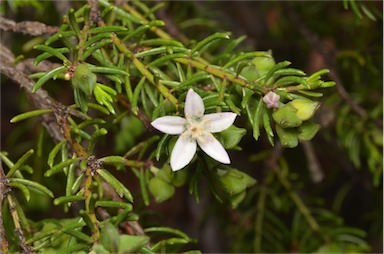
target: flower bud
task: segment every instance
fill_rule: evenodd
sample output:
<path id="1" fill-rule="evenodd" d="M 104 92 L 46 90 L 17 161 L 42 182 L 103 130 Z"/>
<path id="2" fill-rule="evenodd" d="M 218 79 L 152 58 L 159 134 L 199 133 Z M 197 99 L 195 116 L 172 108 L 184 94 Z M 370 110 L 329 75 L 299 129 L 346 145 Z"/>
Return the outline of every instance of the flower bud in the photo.
<path id="1" fill-rule="evenodd" d="M 263 102 L 266 104 L 267 108 L 277 108 L 279 107 L 279 103 L 280 97 L 279 95 L 271 91 L 270 90 L 263 98 Z"/>
<path id="2" fill-rule="evenodd" d="M 91 96 L 95 87 L 96 83 L 96 78 L 97 78 L 95 74 L 91 72 L 86 64 L 79 64 L 76 68 L 74 72 L 74 78 L 72 79 L 72 83 L 75 88 L 80 88 L 84 93 L 87 97 Z"/>

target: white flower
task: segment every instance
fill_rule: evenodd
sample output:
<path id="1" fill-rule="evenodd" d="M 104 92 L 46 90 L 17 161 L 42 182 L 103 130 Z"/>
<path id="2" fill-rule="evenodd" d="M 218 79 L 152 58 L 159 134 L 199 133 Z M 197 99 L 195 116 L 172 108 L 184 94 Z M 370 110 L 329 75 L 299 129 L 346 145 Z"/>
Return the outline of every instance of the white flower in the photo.
<path id="1" fill-rule="evenodd" d="M 229 156 L 224 148 L 220 143 L 211 133 L 215 133 L 223 131 L 232 125 L 236 117 L 235 113 L 228 112 L 220 113 L 204 114 L 205 109 L 203 101 L 201 97 L 190 88 L 186 96 L 185 107 L 185 118 L 177 116 L 167 116 L 161 117 L 152 122 L 152 126 L 161 131 L 168 134 L 179 134 L 180 136 L 176 142 L 171 155 L 170 164 L 173 171 L 179 170 L 186 166 L 192 159 L 196 151 L 198 144 L 203 151 L 215 160 L 228 165 L 230 162 Z"/>
<path id="2" fill-rule="evenodd" d="M 277 108 L 279 107 L 279 103 L 280 97 L 279 95 L 271 91 L 267 93 L 263 98 L 264 103 L 266 104 L 267 108 Z"/>

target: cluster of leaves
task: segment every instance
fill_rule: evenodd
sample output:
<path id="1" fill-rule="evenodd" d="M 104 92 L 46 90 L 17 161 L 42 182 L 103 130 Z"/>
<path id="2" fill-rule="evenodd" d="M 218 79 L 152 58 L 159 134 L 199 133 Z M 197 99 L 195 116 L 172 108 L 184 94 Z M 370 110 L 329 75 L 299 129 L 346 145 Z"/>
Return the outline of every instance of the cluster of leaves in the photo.
<path id="1" fill-rule="evenodd" d="M 250 216 L 264 216 L 265 230 L 255 232 L 255 251 L 283 252 L 297 241 L 301 243 L 299 251 L 325 251 L 345 250 L 352 246 L 354 251 L 365 251 L 369 248 L 361 238 L 364 232 L 343 227 L 343 222 L 334 214 L 320 212 L 315 223 L 310 215 L 316 210 L 309 211 L 292 189 L 284 174 L 277 170 L 270 173 L 268 184 L 277 177 L 289 195 L 280 197 L 281 189 L 269 194 L 272 202 L 266 202 L 266 194 L 254 192 L 246 199 L 246 193 L 257 181 L 239 169 L 219 164 L 200 151 L 189 167 L 175 173 L 171 171 L 168 158 L 177 138 L 168 135 L 147 137 L 140 143 L 133 141 L 131 147 L 120 147 L 124 154 L 116 155 L 111 150 L 107 156 L 96 158 L 98 143 L 105 141 L 108 134 L 122 128 L 127 120 L 137 131 L 130 136 L 140 136 L 143 125 L 133 122 L 139 119 L 145 127 L 152 120 L 165 115 L 176 115 L 182 112 L 186 93 L 191 86 L 202 96 L 207 112 L 230 111 L 244 117 L 245 128 L 231 127 L 217 136 L 226 149 L 242 150 L 240 143 L 246 132 L 252 132 L 256 142 L 264 131 L 271 146 L 279 142 L 285 147 L 295 148 L 301 141 L 312 140 L 320 126 L 311 120 L 320 105 L 315 99 L 322 96 L 321 89 L 332 87 L 335 83 L 321 79 L 329 72 L 324 69 L 307 76 L 302 70 L 291 68 L 288 61 L 276 63 L 270 52 L 242 52 L 235 50 L 246 37 L 230 39 L 230 33 L 215 33 L 198 42 L 192 41 L 181 42 L 173 38 L 162 29 L 165 23 L 153 14 L 162 4 L 150 7 L 136 0 L 117 7 L 105 0 L 99 0 L 100 17 L 86 4 L 77 10 L 71 9 L 65 17 L 59 31 L 34 48 L 43 52 L 34 59 L 36 65 L 47 59 L 60 60 L 60 66 L 48 72 L 31 74 L 31 78 L 37 80 L 32 90 L 54 87 L 58 78 L 71 85 L 75 104 L 68 106 L 68 113 L 63 113 L 56 108 L 40 109 L 24 113 L 13 118 L 13 123 L 44 114 L 56 114 L 65 137 L 49 151 L 46 159 L 48 168 L 44 172 L 45 177 L 65 176 L 58 196 L 52 202 L 63 207 L 64 211 L 75 211 L 76 215 L 70 219 L 46 219 L 34 224 L 27 220 L 12 191 L 18 188 L 28 202 L 33 188 L 53 199 L 54 194 L 46 187 L 36 182 L 25 179 L 22 170 L 32 174 L 33 168 L 24 163 L 34 152 L 29 150 L 15 164 L 9 160 L 6 153 L 0 153 L 2 160 L 8 167 L 7 184 L 12 190 L 6 202 L 11 212 L 12 220 L 8 220 L 7 237 L 15 241 L 10 250 L 17 250 L 18 234 L 14 228 L 23 230 L 27 240 L 25 244 L 32 246 L 34 250 L 44 252 L 58 251 L 62 252 L 129 253 L 133 252 L 148 253 L 181 251 L 179 247 L 195 241 L 182 232 L 164 227 L 144 229 L 144 233 L 150 236 L 154 233 L 171 234 L 170 238 L 165 237 L 157 242 L 144 235 L 132 235 L 120 232 L 122 223 L 137 222 L 138 216 L 133 211 L 133 201 L 138 199 L 117 175 L 129 168 L 138 179 L 141 197 L 145 205 L 151 204 L 150 192 L 156 202 L 163 202 L 173 196 L 177 188 L 187 185 L 190 193 L 199 201 L 199 183 L 206 180 L 213 195 L 218 201 L 230 204 L 234 208 L 257 197 L 259 215 L 249 211 Z M 272 91 L 280 96 L 279 108 L 269 109 L 263 101 L 263 96 Z M 290 228 L 280 221 L 279 217 L 296 208 L 294 219 Z M 101 218 L 96 215 L 99 208 L 109 212 L 110 218 Z M 379 159 L 378 155 L 371 163 L 372 171 L 377 167 Z M 308 241 L 315 234 L 319 239 Z M 304 218 L 309 225 L 300 222 Z M 337 230 L 329 230 L 337 224 Z"/>

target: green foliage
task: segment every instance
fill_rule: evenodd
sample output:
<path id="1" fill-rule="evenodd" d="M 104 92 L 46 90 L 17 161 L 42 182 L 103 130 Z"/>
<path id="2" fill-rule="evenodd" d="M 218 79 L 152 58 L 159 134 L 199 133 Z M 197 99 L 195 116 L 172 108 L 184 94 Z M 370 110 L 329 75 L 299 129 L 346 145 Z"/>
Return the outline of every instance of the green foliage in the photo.
<path id="1" fill-rule="evenodd" d="M 219 221 L 228 241 L 228 250 L 235 252 L 363 253 L 371 251 L 366 232 L 341 217 L 337 208 L 345 201 L 347 189 L 332 192 L 333 208 L 329 208 L 317 192 L 336 188 L 329 182 L 319 185 L 309 180 L 307 167 L 311 170 L 318 162 L 300 150 L 282 150 L 312 143 L 324 124 L 325 129 L 319 137 L 322 141 L 333 138 L 333 133 L 318 115 L 324 107 L 336 111 L 335 130 L 337 143 L 345 150 L 354 168 L 371 172 L 373 187 L 382 186 L 382 127 L 378 121 L 382 114 L 382 99 L 369 102 L 370 94 L 352 94 L 351 99 L 333 95 L 335 83 L 328 69 L 321 69 L 309 75 L 289 61 L 281 61 L 269 51 L 247 50 L 242 44 L 246 36 L 237 37 L 206 20 L 203 14 L 195 19 L 187 19 L 183 16 L 190 11 L 187 4 L 173 15 L 175 21 L 181 18 L 179 36 L 168 32 L 167 20 L 159 20 L 156 11 L 179 3 L 132 2 L 117 4 L 103 0 L 73 3 L 56 31 L 45 38 L 44 42 L 33 47 L 35 68 L 49 61 L 57 63 L 54 68 L 29 74 L 33 101 L 43 93 L 46 101 L 34 104 L 47 106 L 16 115 L 10 121 L 16 126 L 26 125 L 29 130 L 34 117 L 41 117 L 46 132 L 42 131 L 36 142 L 36 148 L 32 143 L 13 163 L 14 156 L 0 151 L 0 158 L 5 169 L 0 184 L 4 230 L 10 252 L 33 251 L 44 253 L 179 253 L 195 247 L 197 241 L 178 229 L 145 221 L 152 207 L 173 205 L 185 189 L 197 202 L 210 200 L 202 217 L 212 210 L 220 210 L 214 217 Z M 174 173 L 168 162 L 178 136 L 167 134 L 160 136 L 151 127 L 150 122 L 162 116 L 184 116 L 186 94 L 191 87 L 202 97 L 206 113 L 229 112 L 237 114 L 236 125 L 214 135 L 230 154 L 233 165 L 224 165 L 212 159 L 199 149 L 189 165 Z M 380 72 L 375 59 L 358 52 L 339 51 L 337 55 L 342 75 L 351 66 L 357 70 L 347 81 L 361 82 L 366 79 L 376 84 Z M 344 1 L 344 8 L 351 8 L 360 20 L 363 14 L 372 20 L 381 18 L 374 9 L 359 1 Z M 188 38 L 182 34 L 194 26 L 204 26 L 207 32 Z M 270 106 L 264 99 L 269 92 L 277 95 L 276 106 Z M 21 1 L 1 3 L 2 11 L 7 3 L 14 12 L 21 7 Z M 352 100 L 368 106 L 367 112 L 357 113 Z M 40 217 L 30 216 L 34 209 L 46 212 L 49 208 L 61 214 L 45 213 Z M 40 9 L 46 4 L 31 0 L 30 6 Z M 67 89 L 71 92 L 69 103 L 60 93 Z M 363 66 L 376 75 L 364 76 Z M 321 156 L 332 158 L 332 147 Z M 45 207 L 36 201 L 40 199 L 50 203 Z M 325 169 L 332 177 L 333 165 Z M 51 97 L 64 104 L 46 99 Z"/>

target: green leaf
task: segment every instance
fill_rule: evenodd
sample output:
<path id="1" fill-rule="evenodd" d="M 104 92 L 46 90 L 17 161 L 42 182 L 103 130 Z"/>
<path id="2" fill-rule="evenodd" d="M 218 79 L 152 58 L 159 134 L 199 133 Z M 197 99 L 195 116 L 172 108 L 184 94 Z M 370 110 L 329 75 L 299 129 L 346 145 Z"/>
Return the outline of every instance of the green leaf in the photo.
<path id="1" fill-rule="evenodd" d="M 45 52 L 41 54 L 36 57 L 34 61 L 34 65 L 37 65 L 42 61 L 53 56 L 51 53 Z M 62 48 L 56 48 L 57 51 L 64 54 L 64 53 L 68 53 L 71 51 L 67 48 L 66 47 Z"/>
<path id="2" fill-rule="evenodd" d="M 260 51 L 256 51 L 254 52 L 242 53 L 226 63 L 223 67 L 225 69 L 245 59 L 250 58 L 260 57 L 271 58 L 271 55 L 267 52 Z"/>
<path id="3" fill-rule="evenodd" d="M 114 177 L 111 173 L 104 169 L 98 169 L 97 172 L 105 181 L 113 187 L 120 197 L 123 197 L 124 196 L 128 201 L 133 202 L 133 198 L 129 190 L 118 180 Z"/>
<path id="4" fill-rule="evenodd" d="M 145 228 L 144 231 L 146 233 L 152 233 L 156 232 L 157 233 L 167 233 L 172 234 L 176 236 L 180 237 L 184 239 L 188 239 L 189 241 L 190 237 L 188 235 L 181 231 L 173 228 L 167 227 L 148 227 L 150 228 Z"/>
<path id="5" fill-rule="evenodd" d="M 61 170 L 62 170 L 66 167 L 67 167 L 76 162 L 80 160 L 80 158 L 71 158 L 73 159 L 69 159 L 58 164 L 57 164 L 45 172 L 44 176 L 48 177 L 52 176 L 52 175 L 57 173 Z"/>
<path id="6" fill-rule="evenodd" d="M 62 146 L 66 144 L 66 140 L 64 140 L 59 143 L 55 145 L 55 146 L 51 151 L 48 156 L 48 158 L 47 163 L 50 168 L 52 168 L 54 163 L 54 160 L 57 154 L 61 148 Z"/>
<path id="7" fill-rule="evenodd" d="M 60 39 L 69 37 L 76 36 L 76 33 L 73 31 L 61 31 L 51 36 L 46 40 L 44 44 L 47 45 L 48 45 Z M 65 52 L 60 52 L 63 53 L 67 53 Z"/>
<path id="8" fill-rule="evenodd" d="M 298 128 L 299 130 L 298 138 L 302 141 L 307 141 L 312 139 L 320 129 L 320 125 L 312 122 L 310 121 L 305 121 L 307 122 L 303 122 L 301 126 Z"/>
<path id="9" fill-rule="evenodd" d="M 33 85 L 32 90 L 33 94 L 35 92 L 50 79 L 53 77 L 55 77 L 64 71 L 67 68 L 64 66 L 60 66 L 48 72 L 43 76 Z"/>
<path id="10" fill-rule="evenodd" d="M 82 36 L 80 32 L 80 27 L 79 29 L 78 22 L 77 22 L 75 17 L 75 13 L 74 9 L 71 8 L 68 13 L 68 17 L 69 23 L 70 26 L 77 36 L 79 38 L 83 37 Z"/>
<path id="11" fill-rule="evenodd" d="M 83 48 L 87 48 L 91 46 L 93 44 L 104 39 L 109 39 L 113 37 L 114 36 L 110 33 L 100 33 L 100 34 L 90 37 L 87 41 L 83 46 Z"/>
<path id="12" fill-rule="evenodd" d="M 19 159 L 10 169 L 10 170 L 6 175 L 6 177 L 12 177 L 14 174 L 24 163 L 34 152 L 34 151 L 35 150 L 31 149 L 24 154 Z"/>
<path id="13" fill-rule="evenodd" d="M 9 181 L 12 183 L 19 183 L 24 185 L 29 188 L 36 190 L 52 198 L 54 197 L 52 192 L 46 187 L 36 182 L 31 181 L 26 179 L 16 178 L 9 178 Z"/>
<path id="14" fill-rule="evenodd" d="M 88 47 L 81 56 L 81 59 L 78 60 L 84 60 L 94 53 L 97 50 L 111 43 L 112 43 L 112 39 L 104 39 L 100 41 L 95 43 L 94 45 Z"/>
<path id="15" fill-rule="evenodd" d="M 30 199 L 30 192 L 28 188 L 23 184 L 15 182 L 10 182 L 6 185 L 12 188 L 15 187 L 21 190 L 24 196 L 28 203 Z"/>
<path id="16" fill-rule="evenodd" d="M 298 118 L 303 121 L 310 120 L 308 119 L 312 118 L 315 113 L 320 106 L 320 103 L 307 99 L 296 99 L 292 101 L 288 103 L 287 102 L 287 106 L 291 106 L 298 110 L 295 113 Z"/>
<path id="17" fill-rule="evenodd" d="M 306 87 L 310 88 L 310 84 L 307 82 L 306 78 L 302 77 L 294 76 L 287 76 L 280 78 L 276 81 L 275 80 L 274 86 L 280 87 L 288 85 L 298 84 L 302 84 Z"/>
<path id="18" fill-rule="evenodd" d="M 148 206 L 150 203 L 150 201 L 147 188 L 147 182 L 146 177 L 148 174 L 143 170 L 145 169 L 140 169 L 137 175 L 138 175 L 139 180 L 140 184 L 141 195 L 143 199 L 145 205 Z"/>
<path id="19" fill-rule="evenodd" d="M 89 249 L 89 245 L 88 244 L 78 243 L 79 244 L 74 244 L 64 248 L 62 248 L 58 251 L 61 253 L 82 253 L 81 251 L 85 252 L 86 251 Z"/>
<path id="20" fill-rule="evenodd" d="M 95 206 L 98 207 L 118 208 L 127 209 L 131 211 L 132 211 L 133 208 L 131 204 L 129 203 L 120 202 L 116 201 L 96 201 Z"/>
<path id="21" fill-rule="evenodd" d="M 85 176 L 85 174 L 83 171 L 76 179 L 74 182 L 74 184 L 73 184 L 71 189 L 71 193 L 75 193 L 78 192 L 79 189 L 82 183 Z"/>
<path id="22" fill-rule="evenodd" d="M 161 57 L 160 57 L 153 61 L 148 64 L 148 68 L 149 67 L 157 66 L 163 63 L 167 63 L 171 60 L 177 58 L 187 58 L 188 55 L 185 53 L 174 53 L 176 54 L 171 54 Z"/>
<path id="23" fill-rule="evenodd" d="M 138 113 L 138 103 L 139 95 L 142 90 L 144 84 L 146 80 L 146 78 L 144 75 L 140 80 L 138 84 L 137 84 L 135 89 L 134 90 L 132 101 L 132 111 L 136 116 Z"/>
<path id="24" fill-rule="evenodd" d="M 239 193 L 234 195 L 230 197 L 229 201 L 231 205 L 232 209 L 238 208 L 236 207 L 243 201 L 246 196 L 246 192 L 241 192 Z"/>
<path id="25" fill-rule="evenodd" d="M 84 221 L 89 229 L 92 231 L 90 232 L 95 232 L 96 228 L 95 222 L 94 224 L 93 222 L 89 214 L 89 213 L 84 210 L 80 210 L 79 215 L 80 213 L 80 215 L 84 220 Z"/>
<path id="26" fill-rule="evenodd" d="M 268 139 L 271 145 L 274 146 L 274 142 L 273 140 L 274 134 L 271 126 L 269 113 L 266 111 L 264 111 L 263 114 L 263 122 L 264 130 L 266 131 Z"/>
<path id="27" fill-rule="evenodd" d="M 204 47 L 208 46 L 209 45 L 215 41 L 217 40 L 224 39 L 229 39 L 230 37 L 230 33 L 222 33 L 218 32 L 214 34 L 209 36 L 198 43 L 196 45 L 193 49 L 192 47 L 191 54 L 192 54 L 199 51 L 200 50 Z M 201 51 L 198 53 L 200 54 L 203 52 Z"/>
<path id="28" fill-rule="evenodd" d="M 288 105 L 283 105 L 285 106 L 282 106 L 272 113 L 273 118 L 277 124 L 284 128 L 296 127 L 301 125 L 302 121 L 296 114 L 297 110 L 297 109 Z"/>
<path id="29" fill-rule="evenodd" d="M 69 196 L 65 196 L 59 197 L 55 199 L 54 200 L 54 204 L 57 205 L 65 204 L 84 200 L 84 196 L 71 195 Z"/>
<path id="30" fill-rule="evenodd" d="M 82 112 L 86 112 L 88 111 L 88 107 L 85 95 L 84 94 L 80 89 L 76 88 L 73 89 L 74 93 L 74 99 L 77 106 L 80 107 L 80 108 Z"/>
<path id="31" fill-rule="evenodd" d="M 149 189 L 151 193 L 154 197 L 157 203 L 161 203 L 170 198 L 174 195 L 175 189 L 172 185 L 159 178 L 155 177 L 150 180 L 149 185 Z"/>
<path id="32" fill-rule="evenodd" d="M 100 73 L 109 74 L 118 75 L 129 76 L 129 73 L 125 71 L 115 67 L 105 67 L 101 66 L 87 65 L 90 71 L 91 71 L 94 73 Z"/>
<path id="33" fill-rule="evenodd" d="M 54 48 L 53 48 L 49 46 L 40 44 L 41 45 L 38 45 L 34 46 L 34 49 L 36 49 L 47 52 L 55 56 L 61 60 L 62 60 L 65 66 L 70 66 L 71 62 L 59 51 Z"/>
<path id="34" fill-rule="evenodd" d="M 150 39 L 141 41 L 140 44 L 142 46 L 171 46 L 180 47 L 184 47 L 184 45 L 180 42 L 178 40 L 163 38 L 158 38 L 154 39 Z"/>
<path id="35" fill-rule="evenodd" d="M 158 143 L 156 150 L 155 155 L 156 160 L 159 161 L 161 154 L 165 151 L 163 150 L 168 148 L 167 147 L 165 144 L 167 143 L 169 136 L 169 134 L 167 134 L 163 135 L 163 136 Z"/>
<path id="36" fill-rule="evenodd" d="M 253 124 L 252 122 L 253 128 L 253 136 L 255 140 L 259 140 L 258 139 L 260 135 L 260 121 L 262 120 L 261 116 L 263 111 L 263 101 L 261 98 L 258 102 L 253 118 Z"/>
<path id="37" fill-rule="evenodd" d="M 266 83 L 267 83 L 274 73 L 278 70 L 290 65 L 292 63 L 288 61 L 282 61 L 284 62 L 280 62 L 276 64 L 270 69 L 266 75 L 265 80 L 264 78 L 265 82 Z"/>
<path id="38" fill-rule="evenodd" d="M 246 188 L 251 186 L 255 184 L 256 182 L 257 181 L 248 175 L 236 169 L 230 168 L 226 169 L 228 170 L 218 170 L 218 174 L 220 183 L 225 191 L 229 196 L 233 196 L 242 192 L 245 191 Z"/>
<path id="39" fill-rule="evenodd" d="M 122 26 L 111 26 L 105 25 L 107 26 L 102 26 L 94 28 L 91 28 L 89 31 L 90 34 L 110 33 L 124 32 L 128 31 L 128 29 Z"/>
<path id="40" fill-rule="evenodd" d="M 156 178 L 158 178 L 167 183 L 171 183 L 173 178 L 173 172 L 169 164 L 165 164 L 162 169 L 157 171 L 156 174 Z"/>
<path id="41" fill-rule="evenodd" d="M 110 90 L 114 91 L 116 93 L 113 89 L 107 87 L 100 84 L 97 84 L 94 90 L 94 94 L 96 99 L 99 104 L 106 106 L 107 109 L 113 114 L 115 114 L 115 111 L 111 103 L 113 102 L 113 99 L 109 92 L 110 92 Z"/>
<path id="42" fill-rule="evenodd" d="M 233 148 L 238 145 L 242 138 L 246 133 L 246 129 L 237 127 L 232 125 L 233 126 L 231 126 L 220 133 L 221 139 L 223 145 L 226 149 L 230 149 Z"/>
<path id="43" fill-rule="evenodd" d="M 104 7 L 113 9 L 113 11 L 123 20 L 127 20 L 138 24 L 142 24 L 145 22 L 141 19 L 133 16 L 127 12 L 112 4 L 111 4 L 106 0 L 98 0 L 98 3 Z"/>
<path id="44" fill-rule="evenodd" d="M 149 242 L 150 238 L 146 236 L 123 235 L 120 235 L 118 252 L 119 254 L 130 253 L 135 253 L 143 247 Z"/>
<path id="45" fill-rule="evenodd" d="M 104 247 L 107 250 L 111 253 L 117 253 L 119 249 L 120 239 L 119 233 L 115 226 L 111 223 L 107 221 L 103 224 L 103 225 L 100 231 L 100 242 Z"/>
<path id="46" fill-rule="evenodd" d="M 189 171 L 187 170 L 178 170 L 180 171 L 173 172 L 172 186 L 173 184 L 176 187 L 180 187 L 184 185 L 187 181 L 189 176 Z"/>
<path id="47" fill-rule="evenodd" d="M 279 125 L 276 125 L 276 132 L 278 136 L 283 147 L 293 148 L 297 146 L 298 144 L 298 130 L 297 132 L 296 128 L 283 128 Z"/>

